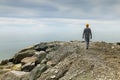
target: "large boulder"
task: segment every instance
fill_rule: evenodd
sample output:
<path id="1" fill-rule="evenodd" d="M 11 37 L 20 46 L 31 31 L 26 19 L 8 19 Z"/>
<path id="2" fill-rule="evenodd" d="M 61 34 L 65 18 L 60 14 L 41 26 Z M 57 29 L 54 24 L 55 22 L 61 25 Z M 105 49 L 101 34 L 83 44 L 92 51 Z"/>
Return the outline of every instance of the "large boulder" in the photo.
<path id="1" fill-rule="evenodd" d="M 6 73 L 12 70 L 10 69 L 0 69 L 0 77 Z M 0 79 L 1 80 L 1 77 Z"/>
<path id="2" fill-rule="evenodd" d="M 23 65 L 21 70 L 24 71 L 29 72 L 38 64 L 44 59 L 45 59 L 46 55 L 47 54 L 43 51 L 39 51 L 41 52 L 35 52 L 35 55 L 31 57 L 27 57 L 21 60 L 21 62 Z"/>
<path id="3" fill-rule="evenodd" d="M 5 59 L 7 60 L 2 60 L 0 63 L 0 65 L 4 65 L 10 62 L 8 61 L 10 60 Z"/>
<path id="4" fill-rule="evenodd" d="M 36 66 L 36 64 L 32 62 L 31 62 L 24 64 L 21 69 L 22 71 L 29 72 Z"/>
<path id="5" fill-rule="evenodd" d="M 21 62 L 23 65 L 29 63 L 35 63 L 37 61 L 37 57 L 33 56 L 31 57 L 27 57 L 21 60 Z"/>
<path id="6" fill-rule="evenodd" d="M 51 51 L 51 50 L 56 50 L 59 47 L 59 43 L 56 43 L 56 42 L 46 43 L 44 42 L 44 43 L 41 43 L 36 45 L 36 44 L 34 48 L 35 50 L 37 50 L 37 51 L 45 51 L 48 50 L 49 53 L 49 50 Z M 50 49 L 48 50 L 48 49 Z"/>
<path id="7" fill-rule="evenodd" d="M 65 58 L 70 55 L 74 53 L 75 52 L 75 48 L 74 50 L 73 46 L 65 45 L 67 46 L 60 46 L 57 50 L 53 51 L 46 55 L 46 59 L 51 62 L 55 64 L 54 65 L 58 63 Z"/>
<path id="8" fill-rule="evenodd" d="M 29 73 L 27 72 L 15 71 L 12 71 L 5 73 L 1 78 L 0 80 L 29 80 Z"/>
<path id="9" fill-rule="evenodd" d="M 75 60 L 76 58 L 75 59 L 76 56 L 75 55 L 71 55 L 71 56 L 65 59 L 59 63 L 55 66 L 48 69 L 44 72 L 43 72 L 39 78 L 36 80 L 57 80 L 63 76 L 64 76 L 65 73 L 69 70 L 70 66 Z"/>
<path id="10" fill-rule="evenodd" d="M 22 67 L 22 64 L 16 64 L 12 67 L 10 68 L 13 70 L 20 71 Z"/>
<path id="11" fill-rule="evenodd" d="M 40 64 L 38 65 L 31 71 L 29 80 L 35 80 L 40 77 L 41 74 L 47 69 L 47 65 L 45 64 Z"/>
<path id="12" fill-rule="evenodd" d="M 34 46 L 29 46 L 19 51 L 19 53 L 24 52 L 28 50 L 33 50 L 34 48 Z"/>
<path id="13" fill-rule="evenodd" d="M 35 50 L 26 50 L 26 51 L 18 53 L 14 56 L 13 63 L 18 64 L 16 63 L 20 63 L 22 59 L 26 57 L 30 57 L 34 55 L 35 54 Z"/>
<path id="14" fill-rule="evenodd" d="M 42 43 L 35 45 L 35 50 L 39 51 L 43 50 L 41 51 L 44 51 L 48 48 L 48 44 L 46 43 Z"/>
<path id="15" fill-rule="evenodd" d="M 35 52 L 35 55 L 33 56 L 37 57 L 37 63 L 36 61 L 37 64 L 41 63 L 42 60 L 46 58 L 47 53 L 44 51 L 38 51 L 40 52 Z"/>
<path id="16" fill-rule="evenodd" d="M 120 45 L 120 42 L 115 43 L 118 45 Z"/>

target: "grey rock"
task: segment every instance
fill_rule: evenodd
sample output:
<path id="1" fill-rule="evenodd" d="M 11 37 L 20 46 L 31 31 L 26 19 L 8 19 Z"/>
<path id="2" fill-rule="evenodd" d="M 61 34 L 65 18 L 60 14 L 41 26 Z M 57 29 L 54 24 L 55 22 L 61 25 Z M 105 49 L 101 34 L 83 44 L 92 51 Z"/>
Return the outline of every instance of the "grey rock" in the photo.
<path id="1" fill-rule="evenodd" d="M 8 61 L 10 60 L 5 59 L 7 60 L 2 60 L 0 64 L 0 65 L 4 65 L 10 62 Z"/>
<path id="2" fill-rule="evenodd" d="M 47 63 L 47 59 L 45 57 L 41 62 L 41 64 L 46 64 Z"/>
<path id="3" fill-rule="evenodd" d="M 63 77 L 65 73 L 69 70 L 70 66 L 74 61 L 76 58 L 75 57 L 77 56 L 71 55 L 71 57 L 69 57 L 66 59 L 65 59 L 59 63 L 55 66 L 46 70 L 46 71 L 41 74 L 41 76 L 36 80 L 57 80 L 62 77 Z M 67 79 L 66 78 L 66 80 L 67 80 Z"/>
<path id="4" fill-rule="evenodd" d="M 31 62 L 28 63 L 24 64 L 26 65 L 23 65 L 21 70 L 26 72 L 30 72 L 35 66 L 35 63 Z"/>
<path id="5" fill-rule="evenodd" d="M 29 50 L 33 50 L 34 48 L 34 46 L 29 46 L 19 51 L 19 53 L 21 53 Z"/>
<path id="6" fill-rule="evenodd" d="M 40 57 L 41 55 L 42 54 L 46 54 L 46 52 L 44 51 L 39 51 L 35 52 L 35 55 L 33 56 Z"/>
<path id="7" fill-rule="evenodd" d="M 54 66 L 57 64 L 51 61 L 47 61 L 47 63 L 46 63 L 49 67 Z"/>
<path id="8" fill-rule="evenodd" d="M 35 80 L 40 77 L 41 74 L 47 69 L 47 65 L 43 64 L 40 64 L 38 65 L 31 71 L 29 80 Z"/>
<path id="9" fill-rule="evenodd" d="M 39 51 L 43 50 L 41 51 L 45 51 L 48 47 L 47 43 L 41 43 L 37 45 L 35 45 L 35 50 Z"/>
<path id="10" fill-rule="evenodd" d="M 120 45 L 120 42 L 115 43 L 118 45 Z"/>
<path id="11" fill-rule="evenodd" d="M 1 77 L 1 80 L 29 80 L 29 73 L 27 72 L 15 71 L 11 71 L 6 73 Z"/>
<path id="12" fill-rule="evenodd" d="M 21 62 L 23 65 L 29 63 L 35 63 L 37 61 L 37 57 L 33 56 L 31 57 L 27 57 L 21 60 Z"/>
<path id="13" fill-rule="evenodd" d="M 15 54 L 13 61 L 13 63 L 18 64 L 16 63 L 20 63 L 22 59 L 26 57 L 30 57 L 34 55 L 35 53 L 34 54 L 35 50 L 28 50 L 20 53 Z"/>
<path id="14" fill-rule="evenodd" d="M 35 52 L 35 55 L 33 55 L 37 57 L 37 61 L 36 64 L 42 63 L 41 62 L 42 60 L 46 58 L 47 53 L 45 51 L 41 51 L 39 52 Z"/>
<path id="15" fill-rule="evenodd" d="M 74 53 L 75 52 L 75 48 L 74 50 L 73 46 L 68 46 L 70 45 L 66 46 L 68 45 L 64 46 L 62 46 L 57 49 L 58 50 L 53 51 L 46 55 L 46 59 L 49 61 L 53 62 L 55 64 L 59 63 L 59 62 L 68 56 Z"/>
<path id="16" fill-rule="evenodd" d="M 57 44 L 54 42 L 50 42 L 52 43 L 42 43 L 35 45 L 35 48 L 34 49 L 38 51 L 46 51 L 48 49 L 56 50 L 59 46 L 57 42 Z"/>

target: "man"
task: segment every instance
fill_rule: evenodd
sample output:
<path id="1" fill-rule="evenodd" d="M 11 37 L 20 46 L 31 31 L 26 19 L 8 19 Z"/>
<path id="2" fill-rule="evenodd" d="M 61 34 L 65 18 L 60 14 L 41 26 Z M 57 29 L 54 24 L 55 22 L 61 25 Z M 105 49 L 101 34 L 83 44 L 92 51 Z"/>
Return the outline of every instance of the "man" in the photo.
<path id="1" fill-rule="evenodd" d="M 86 28 L 84 29 L 82 38 L 85 38 L 86 45 L 86 49 L 88 49 L 89 45 L 90 37 L 92 40 L 92 35 L 90 27 L 89 29 L 89 24 L 86 24 Z"/>

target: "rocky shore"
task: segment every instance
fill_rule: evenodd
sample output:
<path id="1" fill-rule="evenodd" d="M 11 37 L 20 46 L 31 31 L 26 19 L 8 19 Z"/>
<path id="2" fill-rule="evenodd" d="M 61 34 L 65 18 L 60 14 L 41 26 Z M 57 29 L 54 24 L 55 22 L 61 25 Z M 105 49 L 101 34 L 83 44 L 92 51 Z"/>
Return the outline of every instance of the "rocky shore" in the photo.
<path id="1" fill-rule="evenodd" d="M 55 41 L 53 42 L 43 42 L 39 44 L 34 45 L 21 50 L 17 53 L 11 58 L 10 59 L 2 60 L 0 64 L 0 80 L 120 80 L 120 43 L 116 43 L 96 42 L 92 42 L 90 43 L 90 47 L 87 51 L 85 48 L 85 43 L 81 41 L 72 41 L 68 42 L 60 41 Z"/>

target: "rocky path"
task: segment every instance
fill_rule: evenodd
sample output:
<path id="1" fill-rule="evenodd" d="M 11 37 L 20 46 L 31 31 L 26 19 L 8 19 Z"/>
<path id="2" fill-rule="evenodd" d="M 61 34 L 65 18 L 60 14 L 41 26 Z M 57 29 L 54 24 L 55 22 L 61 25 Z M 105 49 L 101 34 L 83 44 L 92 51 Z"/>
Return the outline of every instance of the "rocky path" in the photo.
<path id="1" fill-rule="evenodd" d="M 84 42 L 76 41 L 64 42 L 58 41 L 53 42 L 41 43 L 31 47 L 27 48 L 24 49 L 20 51 L 11 59 L 9 59 L 9 61 L 6 60 L 2 62 L 1 69 L 4 69 L 8 71 L 1 70 L 2 78 L 0 78 L 0 80 L 10 80 L 14 78 L 14 80 L 120 80 L 120 46 L 112 43 L 98 42 L 92 42 L 90 43 L 90 47 L 87 51 L 85 48 L 85 44 Z M 22 75 L 18 75 L 18 73 L 20 74 Z M 24 75 L 21 74 L 25 73 L 24 74 Z"/>
<path id="2" fill-rule="evenodd" d="M 112 49 L 107 51 L 107 50 L 103 48 L 101 50 L 101 46 L 99 49 L 99 46 L 95 46 L 95 43 L 92 43 L 90 48 L 87 50 L 85 49 L 85 45 L 84 43 L 80 43 L 76 50 L 79 55 L 77 55 L 81 57 L 78 57 L 82 60 L 87 61 L 90 65 L 91 63 L 91 67 L 89 68 L 88 66 L 88 70 L 87 68 L 85 72 L 87 73 L 82 72 L 79 76 L 78 74 L 78 78 L 72 80 L 120 80 L 120 72 L 119 74 L 120 68 L 119 69 L 120 64 L 119 61 L 120 57 L 119 55 L 120 51 L 116 52 L 118 53 L 111 53 L 111 51 Z M 90 73 L 88 72 L 89 70 L 90 72 Z M 114 52 L 114 50 L 112 51 Z M 83 75 L 84 73 L 84 77 Z M 89 76 L 90 75 L 92 76 Z"/>

